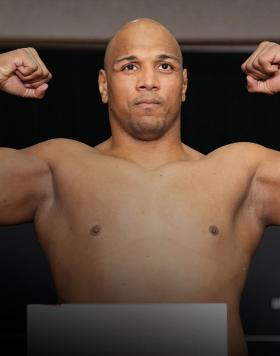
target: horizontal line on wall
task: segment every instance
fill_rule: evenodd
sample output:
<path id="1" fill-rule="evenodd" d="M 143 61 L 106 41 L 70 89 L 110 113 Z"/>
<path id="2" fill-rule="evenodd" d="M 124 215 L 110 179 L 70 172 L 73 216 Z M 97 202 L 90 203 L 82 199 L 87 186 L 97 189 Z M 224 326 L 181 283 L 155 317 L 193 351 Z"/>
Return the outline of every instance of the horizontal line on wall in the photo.
<path id="1" fill-rule="evenodd" d="M 52 38 L 4 38 L 0 36 L 0 46 L 5 47 L 26 47 L 30 46 L 44 48 L 62 48 L 85 49 L 105 49 L 109 39 L 98 39 L 94 38 L 90 39 Z M 280 42 L 280 38 L 270 39 L 253 38 L 248 40 L 236 39 L 222 39 L 218 40 L 204 39 L 178 39 L 178 41 L 183 50 L 194 52 L 251 52 L 262 40 L 270 40 L 278 43 Z"/>
<path id="2" fill-rule="evenodd" d="M 280 342 L 280 335 L 246 335 L 245 337 L 246 341 L 263 342 Z"/>

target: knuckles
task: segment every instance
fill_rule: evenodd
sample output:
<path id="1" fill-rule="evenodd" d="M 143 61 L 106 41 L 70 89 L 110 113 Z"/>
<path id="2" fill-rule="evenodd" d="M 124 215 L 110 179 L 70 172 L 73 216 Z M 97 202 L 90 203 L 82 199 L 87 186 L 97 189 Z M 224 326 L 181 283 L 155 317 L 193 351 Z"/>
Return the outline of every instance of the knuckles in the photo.
<path id="1" fill-rule="evenodd" d="M 265 47 L 271 44 L 271 42 L 269 41 L 262 41 L 259 45 L 259 47 Z"/>

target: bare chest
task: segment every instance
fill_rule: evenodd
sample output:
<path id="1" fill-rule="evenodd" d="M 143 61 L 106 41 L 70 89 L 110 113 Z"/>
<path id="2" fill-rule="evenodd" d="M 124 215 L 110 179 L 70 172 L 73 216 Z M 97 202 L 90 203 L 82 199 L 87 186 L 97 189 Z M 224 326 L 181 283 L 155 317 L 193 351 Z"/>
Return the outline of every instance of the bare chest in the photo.
<path id="1" fill-rule="evenodd" d="M 243 176 L 233 176 L 229 173 L 216 171 L 215 167 L 211 167 L 178 163 L 153 171 L 145 171 L 133 166 L 117 164 L 111 164 L 92 167 L 85 165 L 74 171 L 67 167 L 55 172 L 56 205 L 55 216 L 69 222 L 79 235 L 90 235 L 94 237 L 113 234 L 121 236 L 128 236 L 140 234 L 148 237 L 177 236 L 182 239 L 186 234 L 195 236 L 196 244 L 201 236 L 205 238 L 211 237 L 214 241 L 223 236 L 228 236 L 232 228 L 236 211 L 245 199 L 248 182 Z"/>
<path id="2" fill-rule="evenodd" d="M 166 300 L 197 300 L 210 299 L 229 282 L 238 279 L 238 283 L 234 282 L 235 288 L 243 282 L 247 260 L 237 246 L 234 229 L 234 217 L 246 191 L 246 183 L 239 184 L 229 176 L 226 180 L 214 170 L 199 169 L 180 164 L 151 172 L 144 171 L 124 165 L 105 165 L 92 169 L 86 165 L 78 170 L 61 168 L 54 172 L 56 196 L 53 203 L 37 222 L 39 237 L 46 250 L 52 267 L 61 290 L 73 297 L 75 291 L 82 290 L 89 300 L 96 300 L 98 290 L 102 301 L 107 298 L 125 300 L 139 300 L 160 300 L 165 294 Z M 97 284 L 104 286 L 98 289 Z"/>

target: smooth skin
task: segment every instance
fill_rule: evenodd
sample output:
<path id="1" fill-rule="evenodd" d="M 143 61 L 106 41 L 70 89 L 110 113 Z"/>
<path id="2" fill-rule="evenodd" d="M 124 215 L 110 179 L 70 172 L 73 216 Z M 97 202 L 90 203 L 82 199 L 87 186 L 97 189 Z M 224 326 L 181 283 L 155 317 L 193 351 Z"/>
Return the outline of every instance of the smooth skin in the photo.
<path id="1" fill-rule="evenodd" d="M 40 242 L 48 258 L 61 303 L 137 303 L 216 302 L 228 304 L 229 356 L 243 356 L 248 354 L 239 315 L 239 303 L 251 259 L 260 241 L 266 226 L 280 224 L 280 153 L 253 143 L 238 143 L 227 145 L 205 155 L 183 144 L 180 138 L 180 108 L 186 97 L 187 83 L 187 70 L 183 69 L 181 51 L 175 38 L 161 24 L 149 19 L 140 19 L 128 23 L 119 30 L 108 45 L 103 69 L 99 72 L 99 86 L 102 101 L 108 105 L 112 137 L 94 148 L 69 139 L 54 139 L 20 150 L 0 148 L 0 224 L 12 224 L 33 221 Z M 10 94 L 39 99 L 44 97 L 51 75 L 35 50 L 28 48 L 0 54 L 0 88 Z M 280 91 L 280 45 L 264 41 L 241 67 L 247 76 L 248 92 L 276 93 Z"/>

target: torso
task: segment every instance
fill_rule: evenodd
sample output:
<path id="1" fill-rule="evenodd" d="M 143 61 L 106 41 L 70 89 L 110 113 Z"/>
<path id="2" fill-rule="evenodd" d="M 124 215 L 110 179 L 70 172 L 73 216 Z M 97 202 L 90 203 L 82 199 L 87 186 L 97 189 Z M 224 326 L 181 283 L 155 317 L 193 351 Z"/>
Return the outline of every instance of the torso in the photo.
<path id="1" fill-rule="evenodd" d="M 54 195 L 38 212 L 35 222 L 38 237 L 47 254 L 60 300 L 64 303 L 142 303 L 209 302 L 227 303 L 228 309 L 230 355 L 237 356 L 247 354 L 239 316 L 239 301 L 251 258 L 263 232 L 250 205 L 249 187 L 254 172 L 227 150 L 205 156 L 201 155 L 194 160 L 174 162 L 153 170 L 144 169 L 131 162 L 104 154 L 99 150 L 87 147 L 75 150 L 69 155 L 63 153 L 50 160 L 54 185 Z"/>

